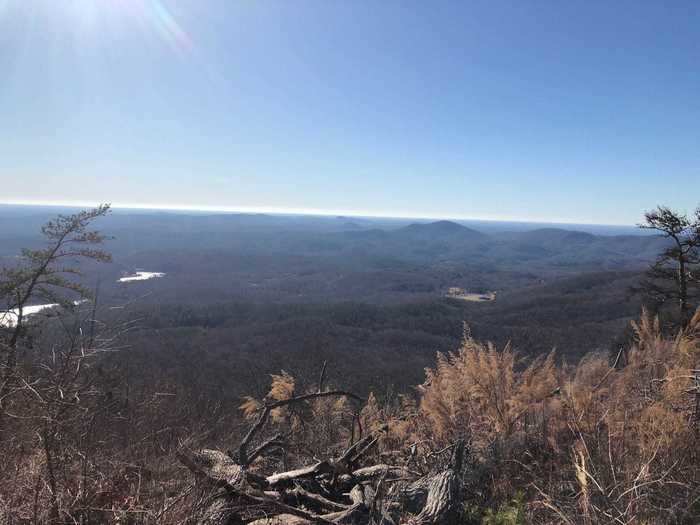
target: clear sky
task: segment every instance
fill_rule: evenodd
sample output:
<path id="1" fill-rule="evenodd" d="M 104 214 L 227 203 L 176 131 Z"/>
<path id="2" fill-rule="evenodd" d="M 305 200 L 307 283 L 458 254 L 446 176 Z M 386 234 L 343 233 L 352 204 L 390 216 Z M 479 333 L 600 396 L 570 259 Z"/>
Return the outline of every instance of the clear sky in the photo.
<path id="1" fill-rule="evenodd" d="M 118 204 L 331 212 L 408 216 L 539 220 L 621 224 L 639 222 L 643 210 L 662 203 L 690 211 L 700 203 L 700 1 L 502 1 L 282 0 L 0 0 L 0 202 L 112 202 Z"/>

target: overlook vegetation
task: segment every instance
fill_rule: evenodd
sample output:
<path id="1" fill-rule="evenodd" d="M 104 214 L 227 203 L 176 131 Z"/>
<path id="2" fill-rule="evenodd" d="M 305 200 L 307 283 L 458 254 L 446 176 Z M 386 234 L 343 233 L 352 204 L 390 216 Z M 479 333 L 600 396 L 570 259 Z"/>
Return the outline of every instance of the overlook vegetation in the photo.
<path id="1" fill-rule="evenodd" d="M 700 310 L 696 310 L 698 218 L 683 223 L 679 251 L 657 236 L 604 237 L 578 232 L 479 233 L 455 223 L 404 225 L 391 229 L 292 234 L 226 234 L 240 254 L 216 253 L 205 238 L 184 254 L 171 247 L 166 233 L 153 233 L 163 256 L 115 242 L 112 256 L 101 249 L 108 237 L 93 226 L 115 220 L 107 206 L 55 220 L 44 229 L 45 244 L 31 237 L 22 258 L 8 257 L 1 288 L 6 308 L 18 311 L 17 322 L 1 329 L 0 440 L 4 454 L 0 472 L 0 517 L 10 523 L 265 523 L 273 515 L 281 523 L 696 523 L 700 517 L 698 441 L 700 418 Z M 351 272 L 358 260 L 369 261 L 383 253 L 374 270 L 357 275 L 356 301 L 330 300 L 325 287 L 311 300 L 292 300 L 295 284 Z M 186 278 L 185 261 L 193 260 L 218 284 L 228 275 L 266 283 L 266 290 L 242 296 L 225 287 L 227 302 Z M 124 284 L 116 282 L 127 262 L 151 258 L 158 264 L 132 264 L 165 272 L 164 278 Z M 449 287 L 466 283 L 479 294 L 498 287 L 497 300 L 475 303 L 442 297 Z M 475 252 L 499 262 L 505 253 L 531 253 L 534 258 L 515 272 L 513 257 L 488 268 L 470 258 Z M 62 305 L 46 318 L 24 317 L 23 310 L 43 300 Z M 410 274 L 411 290 L 376 295 L 376 289 Z M 641 276 L 651 262 L 653 286 Z M 572 266 L 560 264 L 575 253 L 582 257 Z M 128 242 L 133 247 L 146 241 L 134 235 Z M 366 239 L 383 239 L 372 251 Z M 219 257 L 236 268 L 216 266 Z M 307 246 L 332 239 L 338 244 Z"/>

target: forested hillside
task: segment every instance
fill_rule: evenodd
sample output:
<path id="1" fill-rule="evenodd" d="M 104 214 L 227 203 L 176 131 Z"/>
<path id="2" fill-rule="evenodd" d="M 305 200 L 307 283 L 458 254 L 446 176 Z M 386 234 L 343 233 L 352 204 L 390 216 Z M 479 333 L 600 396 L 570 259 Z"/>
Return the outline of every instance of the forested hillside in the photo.
<path id="1" fill-rule="evenodd" d="M 350 328 L 361 334 L 368 351 L 389 338 L 407 341 L 408 348 L 423 347 L 427 353 L 448 348 L 442 344 L 424 345 L 423 335 L 430 334 L 449 339 L 449 348 L 458 343 L 461 323 L 467 321 L 477 337 L 503 343 L 509 340 L 524 353 L 538 353 L 556 346 L 561 354 L 576 359 L 591 349 L 607 350 L 615 338 L 623 336 L 630 320 L 641 310 L 641 296 L 632 292 L 641 274 L 665 244 L 655 235 L 630 235 L 630 229 L 591 227 L 597 233 L 519 224 L 435 222 L 367 218 L 218 214 L 150 213 L 121 210 L 101 219 L 99 227 L 109 238 L 104 242 L 114 261 L 107 266 L 84 262 L 80 282 L 92 290 L 99 284 L 100 304 L 126 307 L 132 319 L 146 320 L 136 325 L 138 330 L 160 329 L 149 335 L 151 352 L 171 330 L 200 326 L 234 346 L 238 333 L 274 323 L 306 323 L 323 336 L 328 351 L 342 344 L 336 332 Z M 13 265 L 21 248 L 41 246 L 40 225 L 49 218 L 42 208 L 0 207 L 0 255 L 4 264 Z M 260 329 L 255 341 L 284 353 L 302 333 L 281 326 L 289 335 L 289 345 L 274 340 L 275 330 L 268 330 L 269 343 Z M 474 302 L 449 298 L 449 289 L 458 287 L 468 293 L 496 293 L 494 302 Z M 165 273 L 163 278 L 131 282 L 118 281 L 138 270 Z M 386 350 L 401 351 L 404 344 L 390 343 Z M 219 351 L 218 343 L 212 339 L 206 346 Z M 412 378 L 429 362 L 424 359 Z"/>

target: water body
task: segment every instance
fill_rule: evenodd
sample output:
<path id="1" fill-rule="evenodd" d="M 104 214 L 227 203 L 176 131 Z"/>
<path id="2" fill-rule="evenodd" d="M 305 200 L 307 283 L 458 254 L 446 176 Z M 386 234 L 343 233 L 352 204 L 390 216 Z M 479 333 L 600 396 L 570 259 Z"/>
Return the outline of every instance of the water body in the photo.
<path id="1" fill-rule="evenodd" d="M 119 279 L 118 278 L 118 282 L 130 282 L 147 280 L 155 278 L 159 278 L 165 276 L 165 273 L 161 272 L 154 272 L 138 271 L 133 275 L 126 276 Z"/>
<path id="2" fill-rule="evenodd" d="M 6 311 L 0 311 L 0 327 L 5 328 L 11 328 L 16 325 L 19 313 L 19 309 L 18 308 Z M 43 311 L 52 309 L 61 306 L 55 302 L 50 304 L 46 304 L 27 306 L 23 307 L 23 317 L 26 318 L 40 313 Z M 87 301 L 86 299 L 75 301 L 72 303 L 76 306 Z"/>
<path id="3" fill-rule="evenodd" d="M 16 325 L 19 313 L 19 309 L 14 309 L 8 311 L 0 312 L 0 327 L 11 328 Z M 23 317 L 28 317 L 49 309 L 55 308 L 60 305 L 53 303 L 55 304 L 48 304 L 29 306 L 24 307 L 23 312 Z"/>

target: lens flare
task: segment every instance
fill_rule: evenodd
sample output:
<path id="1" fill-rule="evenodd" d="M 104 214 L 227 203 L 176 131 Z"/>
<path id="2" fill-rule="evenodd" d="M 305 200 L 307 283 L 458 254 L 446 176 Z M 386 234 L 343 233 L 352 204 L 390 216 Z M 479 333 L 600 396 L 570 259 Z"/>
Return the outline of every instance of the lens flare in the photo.
<path id="1" fill-rule="evenodd" d="M 189 36 L 161 1 L 157 0 L 152 0 L 149 7 L 151 11 L 150 15 L 153 21 L 155 27 L 165 41 L 174 48 L 180 51 L 191 51 L 192 47 L 192 42 Z"/>
<path id="2" fill-rule="evenodd" d="M 0 22 L 9 12 L 14 12 L 31 27 L 45 26 L 45 30 L 54 35 L 67 35 L 79 45 L 93 47 L 101 43 L 109 43 L 111 39 L 126 38 L 132 37 L 134 31 L 140 31 L 145 36 L 159 40 L 178 53 L 187 54 L 193 50 L 193 40 L 180 23 L 186 16 L 183 6 L 171 0 L 60 0 L 29 0 L 20 2 L 13 0 L 0 0 Z"/>
<path id="3" fill-rule="evenodd" d="M 141 26 L 155 31 L 160 38 L 169 46 L 176 51 L 180 53 L 186 53 L 191 51 L 193 46 L 191 37 L 183 28 L 178 21 L 170 8 L 161 0 L 119 0 L 120 7 L 136 18 Z"/>

